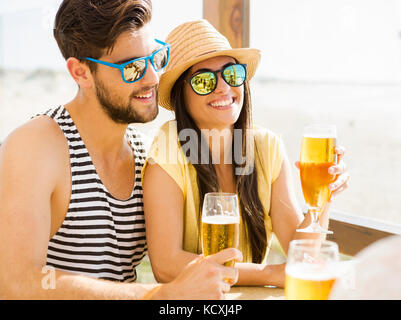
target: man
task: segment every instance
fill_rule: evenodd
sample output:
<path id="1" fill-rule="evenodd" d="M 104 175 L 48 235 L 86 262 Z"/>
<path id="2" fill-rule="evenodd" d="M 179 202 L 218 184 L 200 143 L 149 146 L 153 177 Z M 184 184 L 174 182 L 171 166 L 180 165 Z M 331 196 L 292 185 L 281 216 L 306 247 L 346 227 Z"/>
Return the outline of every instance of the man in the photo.
<path id="1" fill-rule="evenodd" d="M 0 298 L 25 299 L 136 299 L 144 298 L 165 299 L 206 299 L 221 298 L 230 287 L 223 279 L 228 278 L 235 284 L 237 272 L 220 264 L 232 259 L 241 260 L 240 251 L 228 249 L 208 258 L 201 257 L 189 265 L 178 278 L 168 284 L 136 284 L 136 267 L 146 253 L 145 231 L 140 174 L 145 157 L 141 135 L 127 125 L 131 123 L 152 121 L 158 113 L 157 94 L 159 76 L 168 61 L 169 53 L 168 45 L 155 39 L 150 31 L 151 7 L 150 0 L 63 0 L 56 16 L 54 34 L 70 74 L 79 87 L 75 98 L 65 105 L 54 108 L 19 127 L 8 136 L 0 150 Z"/>

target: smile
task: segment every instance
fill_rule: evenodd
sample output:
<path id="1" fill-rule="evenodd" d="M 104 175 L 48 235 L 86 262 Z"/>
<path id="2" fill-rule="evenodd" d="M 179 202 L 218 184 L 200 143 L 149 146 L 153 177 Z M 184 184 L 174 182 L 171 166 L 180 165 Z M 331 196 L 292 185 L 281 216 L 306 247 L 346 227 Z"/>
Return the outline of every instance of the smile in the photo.
<path id="1" fill-rule="evenodd" d="M 153 91 L 150 92 L 146 94 L 136 95 L 135 94 L 135 98 L 148 99 L 152 97 L 153 95 Z"/>
<path id="2" fill-rule="evenodd" d="M 229 98 L 227 98 L 222 100 L 214 101 L 208 104 L 210 105 L 210 106 L 214 108 L 218 108 L 231 107 L 235 100 L 235 98 L 233 97 Z"/>

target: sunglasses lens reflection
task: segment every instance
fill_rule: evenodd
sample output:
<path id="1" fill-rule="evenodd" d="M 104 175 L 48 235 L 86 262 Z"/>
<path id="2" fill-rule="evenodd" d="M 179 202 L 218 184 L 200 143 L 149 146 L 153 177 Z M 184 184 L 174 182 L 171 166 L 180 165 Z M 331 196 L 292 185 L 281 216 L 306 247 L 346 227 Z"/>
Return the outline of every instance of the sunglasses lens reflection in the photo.
<path id="1" fill-rule="evenodd" d="M 203 72 L 192 77 L 191 81 L 191 85 L 193 89 L 197 94 L 201 95 L 205 95 L 210 93 L 215 89 L 217 81 L 216 80 L 216 76 L 211 72 Z"/>
<path id="2" fill-rule="evenodd" d="M 131 63 L 124 67 L 124 79 L 129 82 L 133 82 L 139 79 L 142 75 L 145 69 L 146 65 L 146 60 L 144 59 L 142 60 L 138 60 Z"/>
<path id="3" fill-rule="evenodd" d="M 158 71 L 165 67 L 167 63 L 168 59 L 169 50 L 168 47 L 163 47 L 163 48 L 156 52 L 155 53 L 153 56 L 153 65 L 156 71 Z"/>
<path id="4" fill-rule="evenodd" d="M 246 70 L 244 66 L 240 64 L 237 64 L 226 67 L 223 71 L 223 76 L 225 81 L 231 86 L 235 87 L 239 86 L 243 84 L 246 78 Z"/>

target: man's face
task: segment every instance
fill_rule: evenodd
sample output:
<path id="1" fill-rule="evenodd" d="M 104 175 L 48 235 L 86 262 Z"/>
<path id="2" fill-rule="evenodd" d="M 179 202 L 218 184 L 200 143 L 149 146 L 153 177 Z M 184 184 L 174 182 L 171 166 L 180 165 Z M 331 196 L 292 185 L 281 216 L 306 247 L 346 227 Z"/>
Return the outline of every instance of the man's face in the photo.
<path id="1" fill-rule="evenodd" d="M 96 72 L 93 74 L 95 85 L 95 92 L 98 100 L 103 109 L 110 118 L 117 123 L 126 124 L 137 122 L 138 123 L 145 123 L 154 119 L 158 113 L 157 96 L 159 79 L 159 75 L 153 68 L 149 60 L 145 75 L 139 80 L 133 83 L 125 83 L 122 78 L 120 70 L 118 69 L 98 64 Z M 116 64 L 120 64 L 126 61 L 152 54 L 159 46 L 151 35 L 149 27 L 150 26 L 146 25 L 135 32 L 128 31 L 122 34 L 118 37 L 112 52 L 106 54 L 98 59 Z"/>

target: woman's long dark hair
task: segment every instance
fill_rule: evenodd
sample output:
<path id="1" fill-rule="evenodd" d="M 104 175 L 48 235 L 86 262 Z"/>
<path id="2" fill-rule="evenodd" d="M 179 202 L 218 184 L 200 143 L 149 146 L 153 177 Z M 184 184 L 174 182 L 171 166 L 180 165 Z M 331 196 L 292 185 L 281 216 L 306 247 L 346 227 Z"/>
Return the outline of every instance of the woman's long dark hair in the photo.
<path id="1" fill-rule="evenodd" d="M 242 109 L 238 119 L 234 125 L 234 129 L 242 129 L 242 152 L 245 157 L 251 157 L 253 168 L 249 174 L 240 175 L 236 175 L 233 168 L 233 173 L 236 183 L 236 189 L 238 194 L 241 210 L 242 220 L 245 225 L 246 237 L 250 243 L 252 255 L 252 262 L 257 263 L 262 262 L 266 252 L 267 243 L 263 208 L 259 198 L 258 189 L 256 168 L 254 166 L 254 154 L 250 155 L 246 153 L 247 143 L 246 135 L 247 129 L 251 129 L 251 99 L 247 80 L 244 84 L 244 100 Z M 187 111 L 184 96 L 184 90 L 185 80 L 188 70 L 186 70 L 175 83 L 172 89 L 170 98 L 175 110 L 177 125 L 177 132 L 179 133 L 184 129 L 193 129 L 197 134 L 198 141 L 196 141 L 198 153 L 197 159 L 204 159 L 201 154 L 202 150 L 208 150 L 201 146 L 207 143 L 191 116 Z M 208 163 L 204 164 L 199 161 L 191 161 L 190 157 L 186 154 L 187 157 L 192 163 L 197 173 L 197 181 L 199 192 L 199 196 L 200 206 L 198 214 L 198 222 L 200 222 L 202 202 L 206 193 L 219 191 L 219 186 L 216 171 L 211 159 L 210 154 Z M 234 139 L 233 137 L 232 152 L 234 151 Z M 249 142 L 254 143 L 253 138 Z"/>

